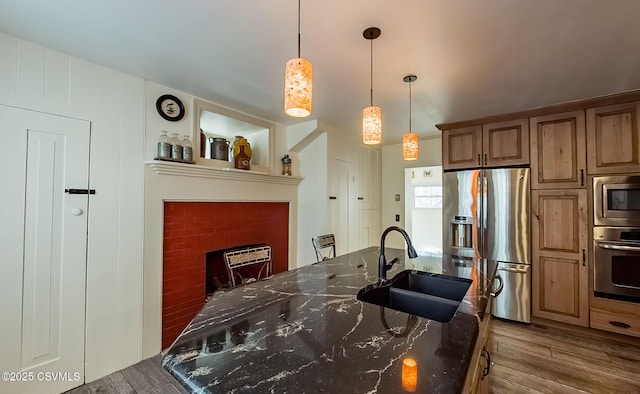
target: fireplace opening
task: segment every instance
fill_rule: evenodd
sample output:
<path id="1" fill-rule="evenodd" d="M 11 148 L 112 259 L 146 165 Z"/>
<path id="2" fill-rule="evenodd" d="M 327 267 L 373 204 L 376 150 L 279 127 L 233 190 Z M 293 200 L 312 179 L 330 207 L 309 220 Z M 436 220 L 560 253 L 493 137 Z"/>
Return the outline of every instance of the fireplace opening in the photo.
<path id="1" fill-rule="evenodd" d="M 266 246 L 266 243 L 254 243 L 256 244 L 240 245 L 229 248 L 211 251 L 206 253 L 206 296 L 205 301 L 208 301 L 215 291 L 228 289 L 232 287 L 231 281 L 224 257 L 224 253 L 229 252 L 239 251 L 251 248 Z M 243 277 L 257 277 L 260 272 L 260 267 L 246 267 L 242 273 Z"/>
<path id="2" fill-rule="evenodd" d="M 289 202 L 196 202 L 164 201 L 163 259 L 162 320 L 162 348 L 167 348 L 200 310 L 204 306 L 206 297 L 217 290 L 229 288 L 229 278 L 223 256 L 225 250 L 256 245 L 266 245 L 271 246 L 272 274 L 283 272 L 288 270 L 289 236 Z"/>

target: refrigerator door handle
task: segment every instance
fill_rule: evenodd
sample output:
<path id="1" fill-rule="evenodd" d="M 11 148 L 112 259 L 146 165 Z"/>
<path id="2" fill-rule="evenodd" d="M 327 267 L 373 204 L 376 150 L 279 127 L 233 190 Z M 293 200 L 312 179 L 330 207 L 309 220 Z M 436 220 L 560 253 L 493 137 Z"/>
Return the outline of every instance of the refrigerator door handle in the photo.
<path id="1" fill-rule="evenodd" d="M 496 297 L 502 292 L 504 287 L 504 283 L 502 278 L 498 273 L 495 278 L 495 279 L 499 281 L 499 285 L 498 288 L 490 293 L 490 296 L 495 298 Z"/>
<path id="2" fill-rule="evenodd" d="M 488 184 L 488 178 L 485 174 L 482 177 L 482 196 L 483 206 L 482 210 L 483 226 L 484 229 L 487 229 L 487 218 L 488 214 L 487 210 L 488 210 L 487 206 Z"/>
<path id="3" fill-rule="evenodd" d="M 517 273 L 526 273 L 528 269 L 524 268 L 501 268 L 503 267 L 497 269 L 500 271 L 510 272 Z"/>

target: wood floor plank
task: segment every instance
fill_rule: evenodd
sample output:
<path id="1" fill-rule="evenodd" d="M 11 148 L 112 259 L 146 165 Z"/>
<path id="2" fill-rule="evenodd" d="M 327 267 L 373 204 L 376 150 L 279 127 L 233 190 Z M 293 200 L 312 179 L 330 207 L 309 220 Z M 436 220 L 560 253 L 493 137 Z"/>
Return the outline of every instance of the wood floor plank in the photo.
<path id="1" fill-rule="evenodd" d="M 640 347 L 633 344 L 634 340 L 617 341 L 615 337 L 603 337 L 595 331 L 592 337 L 589 330 L 577 331 L 537 325 L 527 325 L 497 320 L 492 327 L 488 346 L 493 363 L 491 378 L 492 392 L 508 392 L 509 388 L 516 390 L 510 392 L 527 392 L 531 389 L 547 393 L 640 393 L 640 385 L 635 378 L 640 367 L 640 360 L 635 359 L 640 351 Z M 550 349 L 552 357 L 547 356 L 546 349 Z M 619 372 L 623 367 L 625 372 Z"/>
<path id="2" fill-rule="evenodd" d="M 126 380 L 121 372 L 115 372 L 105 377 L 93 382 L 89 383 L 67 392 L 69 394 L 135 394 L 136 392 Z"/>
<path id="3" fill-rule="evenodd" d="M 188 394 L 188 391 L 163 368 L 160 363 L 160 357 L 158 356 L 141 361 L 134 366 L 136 368 L 143 374 L 152 385 L 159 388 L 159 392 L 163 394 Z"/>
<path id="4" fill-rule="evenodd" d="M 610 335 L 605 336 L 598 330 L 592 329 L 576 330 L 563 329 L 535 324 L 525 325 L 527 324 L 515 323 L 496 319 L 492 328 L 497 332 L 501 332 L 501 330 L 506 330 L 506 335 L 514 335 L 521 338 L 526 338 L 531 336 L 535 336 L 543 341 L 550 341 L 558 346 L 566 346 L 577 350 L 586 349 L 611 353 L 629 354 L 640 357 L 640 338 L 628 337 L 624 339 L 634 343 L 621 342 L 610 337 Z"/>
<path id="5" fill-rule="evenodd" d="M 610 348 L 603 344 L 597 344 L 593 343 L 592 339 L 587 339 L 583 337 L 569 333 L 558 331 L 549 332 L 548 329 L 543 329 L 533 326 L 528 329 L 517 325 L 510 329 L 505 331 L 501 331 L 501 326 L 496 327 L 496 333 L 500 335 L 508 336 L 517 341 L 531 344 L 535 347 L 541 346 L 566 350 L 575 352 L 585 356 L 610 361 L 605 349 Z"/>
<path id="6" fill-rule="evenodd" d="M 542 345 L 537 345 L 531 342 L 520 340 L 515 339 L 512 337 L 499 334 L 492 335 L 496 345 L 496 350 L 499 352 L 502 347 L 507 347 L 513 349 L 518 349 L 527 352 L 545 357 L 551 357 L 552 355 L 550 347 Z"/>
<path id="7" fill-rule="evenodd" d="M 569 394 L 585 394 L 589 392 L 587 391 L 559 384 L 557 382 L 538 377 L 534 375 L 529 375 L 526 380 L 527 386 L 520 384 L 523 382 L 522 373 L 514 371 L 513 369 L 503 365 L 493 363 L 491 376 L 499 376 L 499 379 L 492 379 L 490 383 L 492 387 L 498 387 L 502 386 L 510 389 L 509 393 L 522 392 L 532 392 L 550 394 L 562 393 Z M 516 391 L 512 390 L 517 387 Z"/>
<path id="8" fill-rule="evenodd" d="M 627 393 L 630 391 L 621 388 L 619 384 L 605 382 L 601 374 L 590 374 L 587 372 L 571 368 L 567 365 L 551 360 L 542 359 L 535 356 L 525 357 L 513 354 L 509 357 L 502 354 L 496 355 L 491 354 L 491 357 L 494 362 L 502 365 L 520 373 L 521 377 L 519 383 L 528 387 L 535 387 L 532 376 L 556 383 L 558 388 L 564 386 L 579 390 L 586 389 L 589 393 L 600 394 L 623 393 Z M 504 380 L 501 376 L 497 375 L 492 377 L 492 382 Z"/>
<path id="9" fill-rule="evenodd" d="M 639 381 L 640 375 L 638 375 L 637 370 L 628 368 L 622 368 L 609 362 L 604 362 L 600 360 L 592 359 L 585 359 L 563 351 L 552 349 L 554 359 L 565 361 L 575 366 L 581 367 L 587 370 L 590 369 L 594 369 L 601 373 L 614 375 L 620 378 L 621 382 L 625 382 L 629 389 L 634 389 L 634 392 L 640 392 L 640 385 Z"/>

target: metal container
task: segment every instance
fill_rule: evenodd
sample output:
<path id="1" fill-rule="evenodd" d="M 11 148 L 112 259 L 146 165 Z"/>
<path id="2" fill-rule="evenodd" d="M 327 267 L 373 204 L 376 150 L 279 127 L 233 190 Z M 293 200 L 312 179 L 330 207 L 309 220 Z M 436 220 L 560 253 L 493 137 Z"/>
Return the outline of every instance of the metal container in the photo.
<path id="1" fill-rule="evenodd" d="M 214 159 L 228 161 L 229 146 L 229 142 L 224 138 L 218 138 L 210 137 L 209 140 L 210 144 L 211 158 Z"/>

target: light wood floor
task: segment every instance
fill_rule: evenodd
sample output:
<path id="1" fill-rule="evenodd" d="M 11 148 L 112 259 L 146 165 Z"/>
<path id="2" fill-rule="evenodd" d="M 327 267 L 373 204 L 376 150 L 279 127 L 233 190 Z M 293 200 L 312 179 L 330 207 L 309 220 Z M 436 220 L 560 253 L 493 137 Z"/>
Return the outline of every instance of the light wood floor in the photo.
<path id="1" fill-rule="evenodd" d="M 563 326 L 559 327 L 539 324 L 521 324 L 494 319 L 488 345 L 492 363 L 490 374 L 491 392 L 508 394 L 521 393 L 640 393 L 640 339 L 609 334 L 601 331 Z M 67 394 L 118 393 L 183 394 L 188 392 L 160 366 L 160 357 L 156 356 L 68 392 Z"/>
<path id="2" fill-rule="evenodd" d="M 526 325 L 494 319 L 488 346 L 492 361 L 490 386 L 493 393 L 620 393 L 640 393 L 640 339 L 611 334 L 601 331 L 568 326 L 554 327 L 537 324 Z"/>

